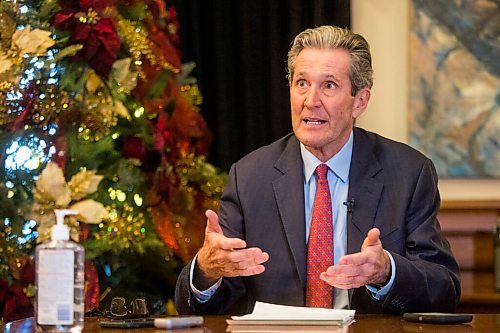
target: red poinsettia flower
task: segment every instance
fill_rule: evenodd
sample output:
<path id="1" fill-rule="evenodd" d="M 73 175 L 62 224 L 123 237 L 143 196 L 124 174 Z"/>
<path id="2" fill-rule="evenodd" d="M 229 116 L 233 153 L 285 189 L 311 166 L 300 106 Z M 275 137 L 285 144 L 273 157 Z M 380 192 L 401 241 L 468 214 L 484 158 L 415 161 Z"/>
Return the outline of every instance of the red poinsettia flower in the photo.
<path id="1" fill-rule="evenodd" d="M 118 52 L 120 48 L 120 41 L 114 24 L 112 20 L 108 18 L 101 18 L 95 26 L 88 24 L 83 24 L 72 34 L 72 40 L 83 44 L 84 46 L 83 50 L 81 51 L 91 67 L 101 76 L 107 76 L 109 73 L 113 64 L 117 58 Z"/>
<path id="2" fill-rule="evenodd" d="M 69 9 L 73 11 L 87 11 L 88 9 L 92 9 L 98 12 L 101 12 L 105 8 L 113 5 L 115 1 L 113 0 L 59 0 L 59 6 L 63 9 Z"/>
<path id="3" fill-rule="evenodd" d="M 121 43 L 114 23 L 110 18 L 96 18 L 87 22 L 83 22 L 78 19 L 81 15 L 86 15 L 86 12 L 76 12 L 69 9 L 63 9 L 55 14 L 51 21 L 54 26 L 59 29 L 72 31 L 71 42 L 82 44 L 83 48 L 77 55 L 83 57 L 97 74 L 106 77 L 109 73 L 113 64 L 117 58 Z"/>
<path id="4" fill-rule="evenodd" d="M 26 289 L 28 285 L 34 283 L 35 275 L 35 267 L 33 261 L 26 255 L 16 259 L 11 258 L 9 261 L 9 267 L 14 281 L 10 284 L 3 280 L 0 280 L 0 317 L 3 317 L 4 322 L 7 322 L 33 316 L 33 306 L 31 298 L 26 295 Z"/>
<path id="5" fill-rule="evenodd" d="M 79 5 L 80 3 L 81 8 L 86 9 L 92 8 L 95 9 L 103 9 L 105 8 L 113 5 L 115 1 L 111 0 L 79 0 Z"/>
<path id="6" fill-rule="evenodd" d="M 164 149 L 172 147 L 174 142 L 172 136 L 172 132 L 170 128 L 170 121 L 169 117 L 165 112 L 161 112 L 158 117 L 154 131 L 154 147 L 159 151 L 163 151 Z"/>
<path id="7" fill-rule="evenodd" d="M 3 308 L 3 320 L 6 322 L 17 320 L 33 316 L 33 305 L 30 299 L 26 295 L 24 290 L 28 285 L 24 283 L 17 283 L 11 286 L 10 285 L 5 302 Z"/>
<path id="8" fill-rule="evenodd" d="M 50 23 L 59 29 L 64 31 L 69 30 L 74 30 L 76 25 L 77 25 L 78 21 L 75 16 L 76 12 L 73 11 L 69 9 L 64 9 L 62 10 L 57 12 L 52 18 Z"/>

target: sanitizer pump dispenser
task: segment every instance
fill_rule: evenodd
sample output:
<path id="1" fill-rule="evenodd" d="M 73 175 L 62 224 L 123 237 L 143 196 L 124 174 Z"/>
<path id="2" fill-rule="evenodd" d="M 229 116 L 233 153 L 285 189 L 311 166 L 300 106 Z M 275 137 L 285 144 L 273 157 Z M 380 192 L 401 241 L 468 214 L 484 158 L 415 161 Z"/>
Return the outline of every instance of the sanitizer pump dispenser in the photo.
<path id="1" fill-rule="evenodd" d="M 35 283 L 36 287 L 35 315 L 37 330 L 45 332 L 82 332 L 84 323 L 84 247 L 70 240 L 70 230 L 64 223 L 64 216 L 69 215 L 77 215 L 78 211 L 63 209 L 55 210 L 56 222 L 51 231 L 51 239 L 36 247 L 35 255 L 36 275 Z"/>

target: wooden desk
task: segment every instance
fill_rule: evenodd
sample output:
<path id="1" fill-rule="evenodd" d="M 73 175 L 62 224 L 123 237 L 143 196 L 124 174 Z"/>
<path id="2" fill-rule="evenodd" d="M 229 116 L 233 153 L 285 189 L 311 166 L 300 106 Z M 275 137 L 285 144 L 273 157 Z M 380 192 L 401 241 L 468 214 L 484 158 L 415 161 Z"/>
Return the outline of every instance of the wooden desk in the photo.
<path id="1" fill-rule="evenodd" d="M 405 322 L 401 316 L 367 315 L 357 315 L 354 323 L 347 327 L 341 328 L 334 328 L 327 331 L 333 333 L 337 332 L 346 333 L 393 333 L 408 332 L 431 333 L 465 333 L 500 332 L 500 315 L 488 314 L 476 314 L 471 324 L 449 325 L 440 325 L 422 324 Z M 205 323 L 203 327 L 172 330 L 168 332 L 183 333 L 221 333 L 226 332 L 227 326 L 225 322 L 226 316 L 205 316 Z M 149 329 L 100 329 L 97 318 L 86 318 L 84 333 L 94 332 L 113 333 L 137 333 L 146 331 L 159 333 L 167 331 L 153 328 Z M 30 333 L 35 332 L 33 318 L 30 318 L 6 324 L 1 330 L 6 333 Z M 286 332 L 293 332 L 293 327 L 290 327 Z M 311 327 L 308 332 L 315 332 Z"/>

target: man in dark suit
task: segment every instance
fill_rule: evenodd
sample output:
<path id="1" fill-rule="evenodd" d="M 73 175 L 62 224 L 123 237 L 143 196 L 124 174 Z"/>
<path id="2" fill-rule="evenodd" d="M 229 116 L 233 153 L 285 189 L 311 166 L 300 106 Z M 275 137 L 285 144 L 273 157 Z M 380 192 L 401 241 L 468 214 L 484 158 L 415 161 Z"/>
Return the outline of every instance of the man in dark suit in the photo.
<path id="1" fill-rule="evenodd" d="M 288 65 L 293 133 L 267 146 L 254 151 L 233 165 L 229 174 L 229 181 L 222 197 L 219 215 L 207 210 L 207 225 L 204 244 L 193 261 L 183 269 L 177 284 L 175 302 L 179 314 L 241 314 L 251 312 L 256 301 L 299 306 L 309 305 L 310 281 L 318 277 L 308 271 L 311 239 L 315 223 L 315 195 L 320 186 L 313 175 L 318 165 L 327 164 L 327 183 L 331 223 L 333 227 L 331 245 L 333 253 L 319 275 L 321 287 L 327 287 L 328 306 L 354 309 L 359 313 L 453 312 L 461 295 L 458 267 L 447 242 L 443 237 L 436 217 L 440 202 L 435 168 L 430 160 L 410 147 L 354 127 L 355 119 L 363 113 L 370 98 L 372 82 L 371 58 L 368 44 L 363 37 L 338 27 L 323 26 L 313 29 L 307 29 L 296 37 L 288 55 Z"/>

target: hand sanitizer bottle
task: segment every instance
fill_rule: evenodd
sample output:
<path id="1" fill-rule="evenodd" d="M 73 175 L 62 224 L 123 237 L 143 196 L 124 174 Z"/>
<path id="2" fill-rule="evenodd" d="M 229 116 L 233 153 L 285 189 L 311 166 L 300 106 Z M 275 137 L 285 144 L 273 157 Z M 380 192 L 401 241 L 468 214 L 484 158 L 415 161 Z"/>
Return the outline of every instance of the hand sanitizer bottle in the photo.
<path id="1" fill-rule="evenodd" d="M 69 240 L 69 229 L 64 223 L 64 216 L 79 213 L 72 210 L 55 210 L 56 218 L 56 224 L 51 231 L 51 240 L 37 246 L 35 253 L 36 277 L 35 281 L 36 287 L 35 314 L 37 331 L 48 332 L 82 332 L 84 323 L 84 249 L 81 245 Z"/>

